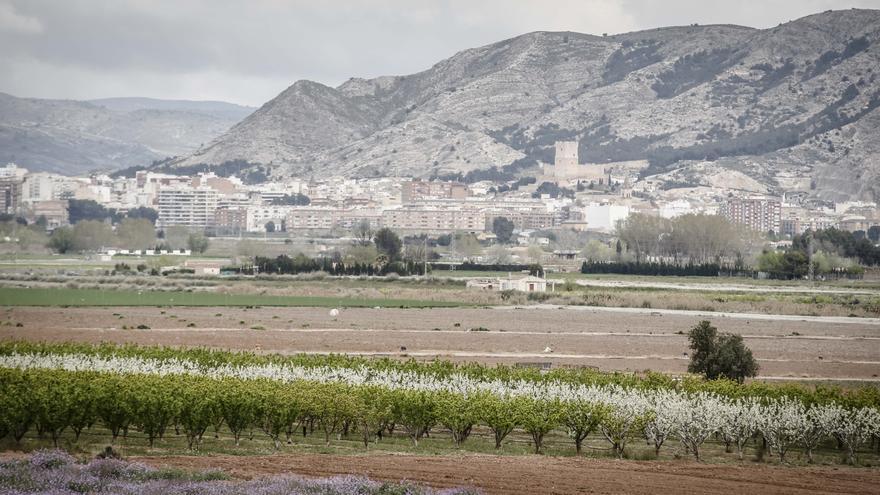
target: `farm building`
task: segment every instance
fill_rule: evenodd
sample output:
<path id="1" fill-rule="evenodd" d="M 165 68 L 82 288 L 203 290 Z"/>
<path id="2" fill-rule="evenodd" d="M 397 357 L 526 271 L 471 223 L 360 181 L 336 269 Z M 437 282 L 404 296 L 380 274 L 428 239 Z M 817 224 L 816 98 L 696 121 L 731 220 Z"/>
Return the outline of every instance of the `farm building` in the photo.
<path id="1" fill-rule="evenodd" d="M 547 279 L 533 276 L 524 276 L 516 277 L 509 275 L 506 277 L 481 277 L 468 280 L 466 284 L 467 288 L 478 288 L 484 290 L 496 290 L 500 291 L 511 290 L 515 290 L 525 292 L 546 292 L 548 283 Z M 555 289 L 555 282 L 550 280 L 551 290 Z"/>
<path id="2" fill-rule="evenodd" d="M 219 276 L 223 264 L 219 262 L 200 260 L 190 260 L 184 263 L 185 268 L 193 269 L 196 276 Z"/>

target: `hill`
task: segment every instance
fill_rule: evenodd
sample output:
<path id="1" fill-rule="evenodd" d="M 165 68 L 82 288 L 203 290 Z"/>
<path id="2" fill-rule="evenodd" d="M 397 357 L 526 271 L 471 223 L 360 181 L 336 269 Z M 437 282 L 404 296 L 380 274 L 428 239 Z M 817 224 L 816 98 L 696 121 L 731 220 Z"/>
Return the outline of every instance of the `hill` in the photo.
<path id="1" fill-rule="evenodd" d="M 801 189 L 826 199 L 880 199 L 880 151 L 878 141 L 880 86 L 876 73 L 880 68 L 880 10 L 827 11 L 764 30 L 728 25 L 670 27 L 610 36 L 595 36 L 570 32 L 536 32 L 461 52 L 418 74 L 350 80 L 335 88 L 300 80 L 208 145 L 171 163 L 177 166 L 243 161 L 266 166 L 276 175 L 339 174 L 349 176 L 410 175 L 428 177 L 497 169 L 517 175 L 530 175 L 538 162 L 552 160 L 552 143 L 558 139 L 580 139 L 582 162 L 650 160 L 647 173 L 673 184 L 707 184 L 705 161 L 714 161 L 721 169 L 734 170 L 775 191 Z M 501 174 L 472 173 L 470 178 Z"/>

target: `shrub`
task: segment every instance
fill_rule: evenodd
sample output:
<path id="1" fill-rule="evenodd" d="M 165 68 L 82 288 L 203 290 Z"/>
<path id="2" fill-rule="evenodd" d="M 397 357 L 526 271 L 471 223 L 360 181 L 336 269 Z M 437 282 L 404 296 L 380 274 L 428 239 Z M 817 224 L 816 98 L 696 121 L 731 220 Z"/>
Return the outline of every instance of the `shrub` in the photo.
<path id="1" fill-rule="evenodd" d="M 690 363 L 688 367 L 689 372 L 703 374 L 709 379 L 727 378 L 742 383 L 746 377 L 752 377 L 756 375 L 759 368 L 750 350 L 744 344 L 741 336 L 727 333 L 718 333 L 717 328 L 711 325 L 709 321 L 704 320 L 690 330 L 688 337 L 692 351 Z"/>

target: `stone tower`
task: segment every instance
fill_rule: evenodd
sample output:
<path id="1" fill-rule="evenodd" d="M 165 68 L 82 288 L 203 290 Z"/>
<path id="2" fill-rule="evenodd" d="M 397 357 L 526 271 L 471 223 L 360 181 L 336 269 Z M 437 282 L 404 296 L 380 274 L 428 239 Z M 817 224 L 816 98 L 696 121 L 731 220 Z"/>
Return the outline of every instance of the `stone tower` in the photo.
<path id="1" fill-rule="evenodd" d="M 558 178 L 569 178 L 576 177 L 578 173 L 578 142 L 574 141 L 557 141 L 555 144 L 555 152 L 554 175 Z"/>

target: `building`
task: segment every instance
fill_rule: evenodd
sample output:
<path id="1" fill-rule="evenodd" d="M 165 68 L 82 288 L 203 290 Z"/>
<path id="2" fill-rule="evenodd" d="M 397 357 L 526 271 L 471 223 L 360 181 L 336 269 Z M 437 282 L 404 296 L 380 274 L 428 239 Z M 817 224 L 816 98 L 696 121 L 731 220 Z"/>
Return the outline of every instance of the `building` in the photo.
<path id="1" fill-rule="evenodd" d="M 630 215 L 630 206 L 606 203 L 590 203 L 586 208 L 586 215 L 587 229 L 609 232 L 613 231 L 619 221 L 624 220 Z"/>
<path id="2" fill-rule="evenodd" d="M 659 215 L 663 218 L 671 219 L 680 216 L 696 212 L 696 211 L 692 204 L 686 200 L 682 199 L 664 203 L 659 207 Z"/>
<path id="3" fill-rule="evenodd" d="M 401 201 L 405 204 L 428 199 L 454 199 L 459 200 L 464 199 L 471 195 L 467 185 L 459 182 L 431 181 L 425 181 L 418 179 L 408 181 L 404 181 L 401 185 Z"/>
<path id="4" fill-rule="evenodd" d="M 399 230 L 422 232 L 451 232 L 455 231 L 480 232 L 486 229 L 486 215 L 477 208 L 461 206 L 451 206 L 443 207 L 424 205 L 405 205 L 399 208 L 387 209 L 382 212 L 381 226 Z"/>
<path id="5" fill-rule="evenodd" d="M 14 175 L 0 177 L 0 213 L 9 214 L 13 214 L 17 213 L 21 203 L 22 186 L 23 182 L 21 178 Z"/>
<path id="6" fill-rule="evenodd" d="M 578 149 L 579 143 L 576 141 L 556 141 L 555 148 L 554 165 L 544 165 L 544 174 L 545 178 L 557 182 L 565 182 L 577 180 L 603 182 L 607 179 L 605 169 L 602 165 L 596 164 L 591 164 L 579 165 Z"/>
<path id="7" fill-rule="evenodd" d="M 199 228 L 205 228 L 214 226 L 216 211 L 218 207 L 219 195 L 215 189 L 208 187 L 198 187 L 178 186 L 176 187 L 164 187 L 159 190 L 157 201 L 159 214 L 157 223 L 157 227 L 180 226 Z"/>
<path id="8" fill-rule="evenodd" d="M 28 170 L 24 168 L 18 166 L 14 163 L 9 162 L 6 166 L 0 168 L 0 179 L 10 179 L 8 178 L 22 179 L 28 174 Z"/>
<path id="9" fill-rule="evenodd" d="M 223 267 L 222 263 L 214 261 L 202 260 L 187 260 L 184 264 L 185 268 L 193 270 L 195 276 L 219 276 L 221 272 L 221 268 Z"/>
<path id="10" fill-rule="evenodd" d="M 47 220 L 46 229 L 51 230 L 69 224 L 68 208 L 69 204 L 68 200 L 49 200 L 47 201 L 38 201 L 30 203 L 28 210 L 29 219 L 34 222 L 43 217 Z"/>
<path id="11" fill-rule="evenodd" d="M 471 279 L 466 282 L 466 287 L 471 288 L 478 288 L 484 290 L 495 290 L 499 291 L 514 290 L 525 292 L 546 292 L 548 282 L 546 279 L 530 275 L 516 277 L 510 274 L 506 277 L 493 277 L 477 278 Z M 551 287 L 555 290 L 555 283 L 551 281 Z"/>
<path id="12" fill-rule="evenodd" d="M 248 223 L 248 211 L 246 207 L 234 206 L 232 207 L 222 207 L 217 209 L 215 213 L 214 226 L 216 231 L 224 233 L 233 233 L 238 234 L 247 231 Z"/>
<path id="13" fill-rule="evenodd" d="M 292 207 L 287 214 L 286 219 L 286 230 L 290 232 L 298 230 L 329 230 L 335 228 L 339 223 L 344 213 L 342 208 L 314 206 L 307 206 L 305 207 Z"/>
<path id="14" fill-rule="evenodd" d="M 31 173 L 24 177 L 22 188 L 22 203 L 28 203 L 44 201 L 63 200 L 71 199 L 73 197 L 78 185 L 76 181 L 70 178 L 56 174 L 44 173 Z"/>
<path id="15" fill-rule="evenodd" d="M 762 198 L 732 198 L 721 204 L 719 214 L 733 223 L 744 225 L 755 231 L 781 233 L 781 201 L 773 198 L 760 197 Z"/>

